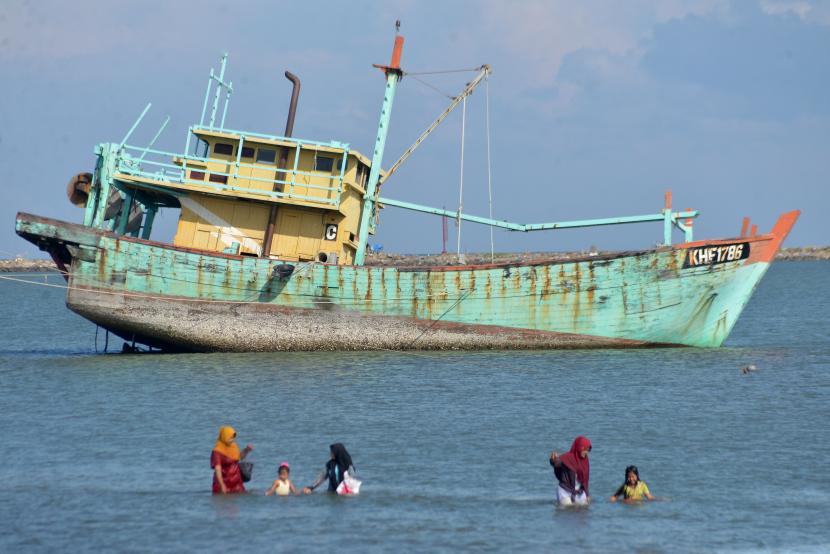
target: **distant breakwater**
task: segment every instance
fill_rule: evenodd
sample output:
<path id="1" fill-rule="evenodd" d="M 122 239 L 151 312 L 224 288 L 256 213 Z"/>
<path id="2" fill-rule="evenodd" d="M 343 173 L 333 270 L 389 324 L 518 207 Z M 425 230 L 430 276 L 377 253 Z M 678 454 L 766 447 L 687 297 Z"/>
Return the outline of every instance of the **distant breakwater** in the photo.
<path id="1" fill-rule="evenodd" d="M 5 272 L 20 272 L 31 273 L 58 272 L 54 262 L 49 259 L 33 259 L 15 258 L 13 259 L 0 259 L 0 273 Z"/>
<path id="2" fill-rule="evenodd" d="M 454 254 L 414 254 L 370 253 L 367 257 L 367 265 L 386 266 L 442 266 L 459 265 L 458 257 Z M 590 255 L 590 251 L 577 251 L 573 252 L 542 252 L 498 253 L 494 254 L 494 263 L 520 263 L 542 259 L 565 259 Z M 48 259 L 25 259 L 20 257 L 12 259 L 0 259 L 0 273 L 17 272 L 34 273 L 57 272 L 54 262 Z M 781 249 L 776 258 L 777 261 L 830 261 L 830 246 L 822 247 L 794 247 Z M 469 253 L 462 256 L 464 264 L 485 264 L 492 263 L 490 253 Z M 611 252 L 599 252 L 596 254 L 608 254 Z"/>
<path id="3" fill-rule="evenodd" d="M 783 248 L 775 258 L 779 260 L 808 261 L 825 261 L 830 260 L 830 246 L 822 247 L 801 247 Z"/>
<path id="4" fill-rule="evenodd" d="M 569 252 L 544 252 L 496 253 L 493 257 L 488 253 L 471 253 L 463 254 L 461 263 L 455 253 L 435 254 L 413 254 L 371 253 L 367 255 L 367 265 L 390 266 L 448 266 L 464 264 L 471 265 L 497 263 L 524 263 L 542 259 L 549 260 L 565 260 L 577 257 L 581 258 L 592 255 L 603 255 L 614 254 L 610 251 L 601 251 L 593 252 L 586 250 Z M 780 250 L 776 257 L 776 261 L 825 261 L 830 260 L 830 246 L 822 247 L 800 247 L 784 248 Z"/>

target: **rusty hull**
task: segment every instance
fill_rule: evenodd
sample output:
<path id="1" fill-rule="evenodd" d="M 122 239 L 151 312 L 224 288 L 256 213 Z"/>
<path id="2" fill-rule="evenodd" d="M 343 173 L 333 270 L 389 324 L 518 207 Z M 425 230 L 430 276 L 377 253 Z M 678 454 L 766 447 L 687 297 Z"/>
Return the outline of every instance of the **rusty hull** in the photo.
<path id="1" fill-rule="evenodd" d="M 68 269 L 67 307 L 124 338 L 168 350 L 225 351 L 576 348 L 611 348 L 667 345 L 718 346 L 725 340 L 798 214 L 785 214 L 769 235 L 681 244 L 674 247 L 591 258 L 543 260 L 522 264 L 406 268 L 328 265 L 320 263 L 296 263 L 292 272 L 281 276 L 276 270 L 281 261 L 186 249 L 27 214 L 18 214 L 17 233 L 46 250 Z M 751 254 L 745 259 L 695 267 L 684 267 L 689 249 L 738 243 L 745 243 Z"/>

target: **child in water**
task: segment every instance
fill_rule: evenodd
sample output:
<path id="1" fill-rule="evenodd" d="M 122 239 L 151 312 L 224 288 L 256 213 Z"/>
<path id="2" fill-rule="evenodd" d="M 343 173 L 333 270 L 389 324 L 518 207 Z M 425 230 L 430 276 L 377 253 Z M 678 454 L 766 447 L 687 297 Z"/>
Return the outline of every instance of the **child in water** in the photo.
<path id="1" fill-rule="evenodd" d="M 298 495 L 299 493 L 292 482 L 289 478 L 290 470 L 290 466 L 286 461 L 280 464 L 278 471 L 278 478 L 273 482 L 272 486 L 265 494 L 269 496 L 273 494 L 280 496 L 287 496 L 290 494 Z"/>
<path id="2" fill-rule="evenodd" d="M 655 499 L 651 494 L 648 487 L 645 482 L 640 480 L 638 468 L 632 465 L 625 468 L 625 481 L 614 494 L 610 500 L 615 503 L 619 497 L 623 497 L 624 501 L 628 502 L 633 501 L 641 501 L 644 499 L 653 500 Z"/>

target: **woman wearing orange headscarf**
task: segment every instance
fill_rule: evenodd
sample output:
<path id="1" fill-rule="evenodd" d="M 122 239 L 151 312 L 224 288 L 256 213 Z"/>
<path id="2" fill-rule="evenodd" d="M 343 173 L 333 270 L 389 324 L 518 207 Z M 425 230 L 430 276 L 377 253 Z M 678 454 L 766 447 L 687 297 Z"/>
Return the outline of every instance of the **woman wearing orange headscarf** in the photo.
<path id="1" fill-rule="evenodd" d="M 231 426 L 224 426 L 219 429 L 219 434 L 211 455 L 211 466 L 214 470 L 212 490 L 214 494 L 223 494 L 244 492 L 245 490 L 239 465 L 239 461 L 245 458 L 249 452 L 253 450 L 253 446 L 248 444 L 241 452 L 236 442 L 236 432 Z"/>

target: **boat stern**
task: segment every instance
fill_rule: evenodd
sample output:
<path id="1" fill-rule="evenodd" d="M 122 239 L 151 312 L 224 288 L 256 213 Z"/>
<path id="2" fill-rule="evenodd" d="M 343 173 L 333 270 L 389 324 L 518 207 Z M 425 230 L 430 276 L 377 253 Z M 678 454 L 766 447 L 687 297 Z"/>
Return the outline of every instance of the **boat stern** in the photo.
<path id="1" fill-rule="evenodd" d="M 57 268 L 64 276 L 68 280 L 72 258 L 81 254 L 83 249 L 96 248 L 100 239 L 101 231 L 84 225 L 60 221 L 19 211 L 16 217 L 15 224 L 15 230 L 18 235 L 50 255 Z"/>

